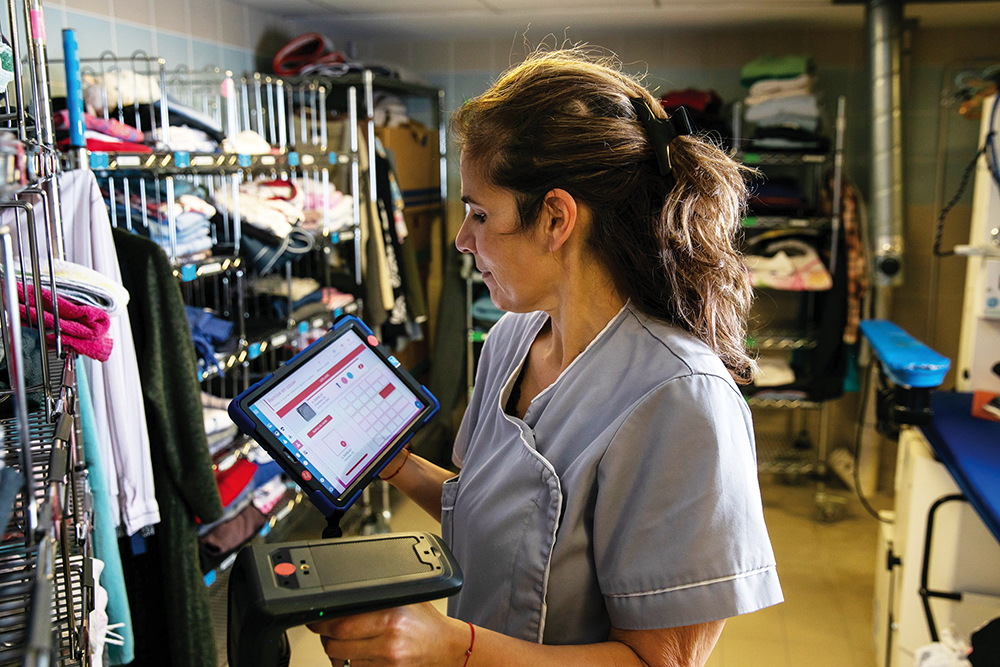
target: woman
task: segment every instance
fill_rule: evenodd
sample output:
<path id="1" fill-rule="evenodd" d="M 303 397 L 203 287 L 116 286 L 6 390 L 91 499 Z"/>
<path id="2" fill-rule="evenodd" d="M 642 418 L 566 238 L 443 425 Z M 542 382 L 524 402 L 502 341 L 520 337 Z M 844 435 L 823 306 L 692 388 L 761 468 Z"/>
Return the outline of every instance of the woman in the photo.
<path id="1" fill-rule="evenodd" d="M 457 112 L 452 124 L 461 146 L 462 193 L 469 210 L 455 244 L 474 257 L 496 306 L 510 312 L 495 326 L 484 348 L 473 394 L 453 450 L 458 476 L 404 451 L 383 475 L 442 523 L 442 531 L 466 575 L 462 592 L 449 601 L 449 618 L 425 604 L 316 624 L 329 656 L 358 665 L 703 665 L 728 618 L 782 601 L 761 507 L 750 414 L 734 382 L 748 381 L 753 365 L 744 348 L 746 316 L 751 296 L 747 274 L 733 244 L 746 191 L 739 166 L 714 146 L 684 133 L 637 81 L 577 50 L 534 54 Z"/>

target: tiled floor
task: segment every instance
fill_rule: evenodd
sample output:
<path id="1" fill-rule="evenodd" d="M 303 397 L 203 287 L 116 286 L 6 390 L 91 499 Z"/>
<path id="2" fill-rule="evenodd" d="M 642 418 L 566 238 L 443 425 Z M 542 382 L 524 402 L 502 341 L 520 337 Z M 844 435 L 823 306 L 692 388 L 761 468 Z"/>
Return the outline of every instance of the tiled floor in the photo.
<path id="1" fill-rule="evenodd" d="M 785 599 L 785 603 L 752 614 L 730 619 L 708 663 L 708 667 L 875 667 L 871 627 L 877 525 L 854 498 L 848 499 L 846 517 L 835 523 L 826 524 L 815 521 L 814 488 L 811 484 L 788 486 L 764 481 L 762 487 L 766 518 L 775 552 Z M 293 649 L 291 667 L 304 667 L 328 664 L 315 636 L 303 627 L 288 632 Z M 438 525 L 412 503 L 404 502 L 396 511 L 392 524 L 393 530 L 423 530 L 437 533 Z"/>

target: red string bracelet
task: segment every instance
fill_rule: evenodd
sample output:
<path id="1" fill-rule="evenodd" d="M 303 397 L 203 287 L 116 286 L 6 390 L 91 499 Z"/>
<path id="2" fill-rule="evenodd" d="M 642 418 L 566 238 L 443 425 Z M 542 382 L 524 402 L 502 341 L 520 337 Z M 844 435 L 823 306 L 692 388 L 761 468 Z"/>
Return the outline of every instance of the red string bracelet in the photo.
<path id="1" fill-rule="evenodd" d="M 405 454 L 404 460 L 398 468 L 390 475 L 386 477 L 382 477 L 382 481 L 387 481 L 391 479 L 397 475 L 405 465 L 408 460 L 410 454 L 410 450 L 408 448 L 404 448 Z"/>
<path id="2" fill-rule="evenodd" d="M 471 638 L 470 645 L 465 655 L 465 660 L 462 667 L 467 667 L 469 659 L 472 653 L 475 639 L 475 628 L 472 623 L 468 623 L 471 631 Z"/>

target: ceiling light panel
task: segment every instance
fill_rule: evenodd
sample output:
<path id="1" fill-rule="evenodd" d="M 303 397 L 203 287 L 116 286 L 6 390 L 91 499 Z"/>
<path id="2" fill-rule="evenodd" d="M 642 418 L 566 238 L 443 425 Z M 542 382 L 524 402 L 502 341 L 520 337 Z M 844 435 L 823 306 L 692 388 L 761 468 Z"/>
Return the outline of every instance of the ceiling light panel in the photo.
<path id="1" fill-rule="evenodd" d="M 558 10 L 569 11 L 578 10 L 607 9 L 612 11 L 623 8 L 654 8 L 662 3 L 651 0 L 511 0 L 484 0 L 490 5 L 501 11 L 514 11 L 533 10 L 546 13 Z"/>
<path id="2" fill-rule="evenodd" d="M 313 0 L 318 5 L 322 5 L 337 13 L 370 15 L 377 14 L 417 13 L 421 14 L 446 11 L 483 11 L 487 8 L 478 0 L 422 0 L 418 2 L 411 0 Z"/>

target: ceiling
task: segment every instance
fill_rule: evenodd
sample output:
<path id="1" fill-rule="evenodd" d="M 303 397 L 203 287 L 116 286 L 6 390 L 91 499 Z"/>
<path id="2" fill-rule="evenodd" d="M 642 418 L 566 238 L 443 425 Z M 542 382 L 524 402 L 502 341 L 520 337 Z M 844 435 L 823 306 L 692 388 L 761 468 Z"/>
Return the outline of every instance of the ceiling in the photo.
<path id="1" fill-rule="evenodd" d="M 623 30 L 659 31 L 679 28 L 793 24 L 797 25 L 856 26 L 863 22 L 864 8 L 858 4 L 835 4 L 829 0 L 236 0 L 242 3 L 295 21 L 335 38 L 444 38 L 510 35 L 530 28 L 532 33 L 552 31 L 559 35 L 568 28 L 574 31 Z M 1000 2 L 950 2 L 909 4 L 905 14 L 928 26 L 961 26 L 985 23 L 1000 25 Z"/>

